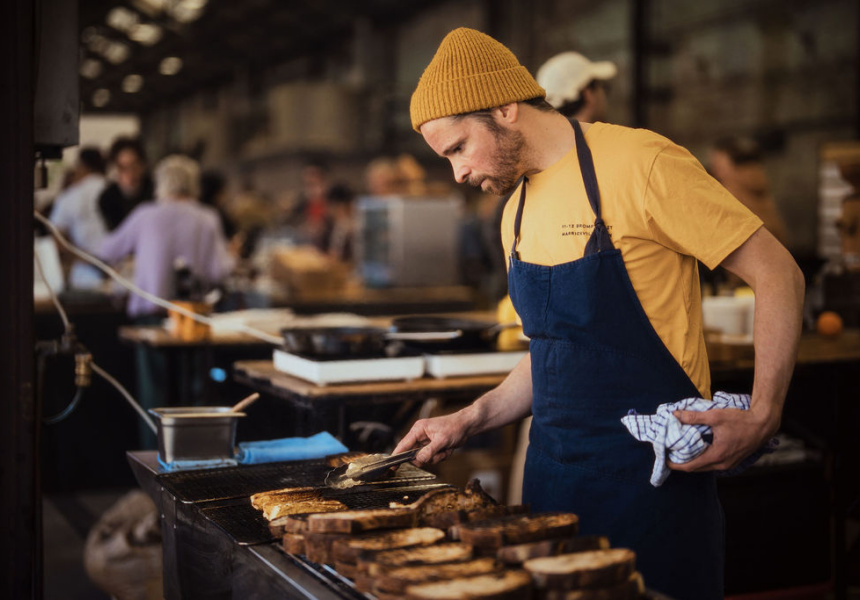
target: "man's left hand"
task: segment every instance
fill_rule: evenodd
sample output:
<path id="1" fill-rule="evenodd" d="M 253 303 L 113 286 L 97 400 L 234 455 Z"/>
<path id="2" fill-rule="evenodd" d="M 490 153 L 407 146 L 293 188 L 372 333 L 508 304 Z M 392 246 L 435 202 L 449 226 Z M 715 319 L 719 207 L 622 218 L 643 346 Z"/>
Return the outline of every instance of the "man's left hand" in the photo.
<path id="1" fill-rule="evenodd" d="M 728 470 L 738 465 L 741 461 L 761 447 L 778 429 L 779 423 L 773 424 L 770 419 L 764 418 L 752 411 L 733 409 L 720 409 L 707 411 L 675 411 L 674 415 L 684 424 L 693 425 L 707 425 L 712 429 L 713 443 L 700 456 L 686 463 L 668 463 L 671 469 L 689 472 L 717 470 Z"/>

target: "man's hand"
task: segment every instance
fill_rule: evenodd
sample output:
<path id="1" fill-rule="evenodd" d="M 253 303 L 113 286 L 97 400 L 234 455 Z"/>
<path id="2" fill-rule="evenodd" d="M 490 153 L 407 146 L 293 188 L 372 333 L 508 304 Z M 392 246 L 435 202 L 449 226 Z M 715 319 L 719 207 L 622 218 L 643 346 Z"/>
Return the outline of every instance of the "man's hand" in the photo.
<path id="1" fill-rule="evenodd" d="M 671 469 L 690 472 L 731 469 L 762 446 L 779 429 L 779 419 L 762 415 L 752 410 L 720 409 L 707 411 L 675 411 L 674 415 L 684 424 L 693 425 L 706 425 L 711 427 L 713 435 L 713 443 L 699 456 L 693 460 L 683 464 L 669 463 Z"/>
<path id="2" fill-rule="evenodd" d="M 425 445 L 423 449 L 417 454 L 414 462 L 419 465 L 428 464 L 435 464 L 445 459 L 457 448 L 463 445 L 469 436 L 469 426 L 473 422 L 472 415 L 473 410 L 471 406 L 450 415 L 420 420 L 416 422 L 407 434 L 394 449 L 393 454 L 409 450 L 417 446 Z"/>

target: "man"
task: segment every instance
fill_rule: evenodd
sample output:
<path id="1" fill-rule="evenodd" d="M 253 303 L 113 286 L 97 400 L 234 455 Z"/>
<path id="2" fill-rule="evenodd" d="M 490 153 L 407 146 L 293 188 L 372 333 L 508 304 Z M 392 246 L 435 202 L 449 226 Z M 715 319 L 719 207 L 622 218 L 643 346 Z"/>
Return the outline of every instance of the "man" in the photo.
<path id="1" fill-rule="evenodd" d="M 115 264 L 130 254 L 135 256 L 133 283 L 144 291 L 164 299 L 177 298 L 177 265 L 181 264 L 203 291 L 220 283 L 233 269 L 233 260 L 228 251 L 219 217 L 215 209 L 199 204 L 200 171 L 196 161 L 184 156 L 175 155 L 164 158 L 155 168 L 156 202 L 142 203 L 123 221 L 119 228 L 106 237 L 101 246 L 100 257 L 107 262 Z M 144 408 L 168 404 L 167 363 L 163 354 L 141 346 L 137 351 L 138 371 L 138 398 Z M 129 298 L 127 311 L 137 324 L 157 324 L 163 322 L 165 311 L 157 305 L 133 293 Z M 140 422 L 141 447 L 154 447 L 155 439 L 150 430 Z M 182 402 L 193 403 L 193 399 L 183 398 Z"/>
<path id="2" fill-rule="evenodd" d="M 86 252 L 93 253 L 97 251 L 106 232 L 105 226 L 98 209 L 98 198 L 106 186 L 105 171 L 105 162 L 98 148 L 86 147 L 80 150 L 73 174 L 74 182 L 56 198 L 50 217 L 51 222 L 60 230 L 67 234 L 72 243 Z M 99 287 L 103 280 L 100 271 L 89 264 L 77 260 L 73 263 L 69 276 L 69 284 L 71 288 L 90 289 Z"/>
<path id="3" fill-rule="evenodd" d="M 139 140 L 121 136 L 113 142 L 109 154 L 109 159 L 112 164 L 116 181 L 106 188 L 99 199 L 99 209 L 108 231 L 115 230 L 139 203 L 153 200 L 153 185 L 148 173 L 146 154 Z"/>
<path id="4" fill-rule="evenodd" d="M 607 101 L 607 81 L 615 77 L 617 69 L 614 63 L 607 61 L 593 62 L 578 52 L 563 52 L 552 57 L 537 70 L 536 81 L 546 92 L 546 101 L 564 115 L 582 122 L 606 121 Z"/>
<path id="5" fill-rule="evenodd" d="M 394 451 L 425 445 L 416 457 L 418 464 L 439 462 L 471 436 L 534 414 L 522 498 L 535 510 L 570 510 L 580 515 L 581 532 L 607 534 L 614 545 L 633 548 L 647 585 L 680 600 L 722 599 L 723 526 L 712 470 L 732 468 L 777 432 L 800 333 L 803 277 L 788 252 L 683 149 L 654 133 L 612 125 L 572 123 L 544 102 L 544 91 L 507 48 L 480 32 L 462 28 L 448 34 L 419 81 L 410 105 L 412 124 L 436 153 L 450 160 L 456 179 L 500 195 L 514 190 L 502 221 L 502 237 L 509 259 L 509 292 L 531 343 L 529 353 L 499 386 L 455 414 L 416 422 Z M 750 411 L 726 410 L 678 414 L 683 422 L 710 425 L 714 443 L 699 457 L 681 466 L 658 488 L 648 482 L 654 459 L 651 446 L 634 440 L 619 421 L 630 409 L 652 414 L 659 404 L 696 396 L 710 398 L 710 379 L 702 332 L 696 258 L 713 267 L 719 263 L 745 280 L 756 291 L 755 380 Z"/>

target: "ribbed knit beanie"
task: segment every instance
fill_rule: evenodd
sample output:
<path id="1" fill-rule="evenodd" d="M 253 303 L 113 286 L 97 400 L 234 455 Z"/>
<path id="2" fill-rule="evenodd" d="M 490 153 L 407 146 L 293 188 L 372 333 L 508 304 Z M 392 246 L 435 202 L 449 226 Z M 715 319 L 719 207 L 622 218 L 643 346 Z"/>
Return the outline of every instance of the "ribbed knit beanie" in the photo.
<path id="1" fill-rule="evenodd" d="M 545 92 L 509 49 L 488 35 L 469 28 L 457 28 L 445 36 L 433 58 L 422 75 L 410 102 L 410 115 L 413 128 L 417 131 L 425 123 L 434 119 L 498 107 L 510 103 L 545 97 Z"/>

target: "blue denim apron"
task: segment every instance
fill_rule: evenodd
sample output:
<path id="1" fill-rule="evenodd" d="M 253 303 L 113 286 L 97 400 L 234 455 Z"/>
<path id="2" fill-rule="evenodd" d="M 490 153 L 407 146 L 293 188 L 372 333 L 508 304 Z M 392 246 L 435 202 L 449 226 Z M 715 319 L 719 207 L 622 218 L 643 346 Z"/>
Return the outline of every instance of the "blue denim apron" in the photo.
<path id="1" fill-rule="evenodd" d="M 654 460 L 652 445 L 635 441 L 619 420 L 631 409 L 652 414 L 659 404 L 700 394 L 654 330 L 630 282 L 620 251 L 614 247 L 600 214 L 600 199 L 592 158 L 579 124 L 574 122 L 578 158 L 588 198 L 596 218 L 583 258 L 551 267 L 519 261 L 517 250 L 528 179 L 522 183 L 510 260 L 509 293 L 531 343 L 533 395 L 533 420 L 524 474 L 523 501 L 537 511 L 570 511 L 579 515 L 581 533 L 607 535 L 613 547 L 627 547 L 636 551 L 638 567 L 648 587 L 679 600 L 706 600 L 723 598 L 723 519 L 713 474 L 674 472 L 659 489 L 650 485 L 649 478 Z"/>

